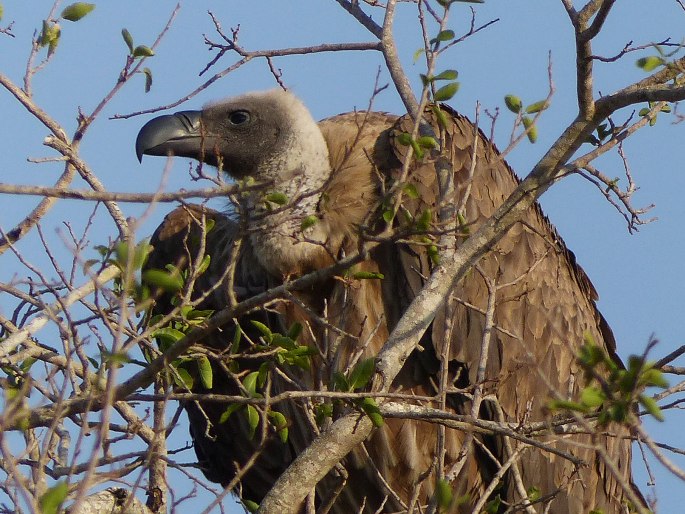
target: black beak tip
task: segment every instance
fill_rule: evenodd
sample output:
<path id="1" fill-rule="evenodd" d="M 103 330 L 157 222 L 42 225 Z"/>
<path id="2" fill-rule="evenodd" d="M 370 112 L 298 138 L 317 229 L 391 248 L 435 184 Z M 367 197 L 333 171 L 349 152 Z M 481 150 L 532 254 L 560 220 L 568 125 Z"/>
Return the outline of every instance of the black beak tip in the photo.
<path id="1" fill-rule="evenodd" d="M 185 139 L 195 139 L 199 133 L 200 111 L 183 111 L 172 115 L 165 115 L 149 120 L 140 130 L 136 139 L 135 149 L 137 158 L 141 163 L 143 155 L 167 155 L 175 153 L 174 150 L 180 150 L 179 143 Z"/>

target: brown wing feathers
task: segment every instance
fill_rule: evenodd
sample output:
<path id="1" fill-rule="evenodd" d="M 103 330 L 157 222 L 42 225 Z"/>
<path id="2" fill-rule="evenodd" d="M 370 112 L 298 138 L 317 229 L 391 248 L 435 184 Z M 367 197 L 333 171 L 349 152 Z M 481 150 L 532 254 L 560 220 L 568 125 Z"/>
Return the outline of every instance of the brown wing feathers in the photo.
<path id="1" fill-rule="evenodd" d="M 516 424 L 547 419 L 544 408 L 552 389 L 563 397 L 574 397 L 583 386 L 583 377 L 574 356 L 586 332 L 613 354 L 614 338 L 595 306 L 596 292 L 573 256 L 536 205 L 523 224 L 517 224 L 454 289 L 451 299 L 438 313 L 422 344 L 424 350 L 413 353 L 395 383 L 396 389 L 421 395 L 434 395 L 441 354 L 447 346 L 444 334 L 450 334 L 448 359 L 455 388 L 473 388 L 482 346 L 488 291 L 481 273 L 497 284 L 495 320 L 485 373 L 483 415 Z M 255 313 L 256 317 L 278 332 L 298 321 L 305 325 L 304 337 L 318 352 L 312 372 L 295 374 L 289 382 L 273 374 L 271 395 L 293 388 L 327 384 L 333 370 L 344 370 L 352 359 L 376 356 L 399 318 L 431 272 L 431 262 L 422 244 L 382 243 L 359 268 L 384 273 L 385 280 L 331 280 L 299 295 L 299 302 L 277 306 L 278 314 Z M 331 228 L 328 244 L 330 259 L 356 251 L 361 225 L 372 226 L 382 190 L 399 169 L 404 148 L 395 141 L 397 133 L 410 132 L 411 120 L 378 113 L 347 113 L 319 123 L 329 149 L 332 172 L 320 201 L 318 217 Z M 366 448 L 356 450 L 346 461 L 348 480 L 332 512 L 351 513 L 366 500 L 366 512 L 375 512 L 385 496 L 389 496 L 383 512 L 402 511 L 418 488 L 418 504 L 427 505 L 434 489 L 436 424 L 391 418 L 366 442 Z M 283 409 L 291 423 L 289 443 L 281 443 L 273 433 L 266 441 L 248 438 L 244 417 L 234 413 L 224 425 L 217 422 L 226 405 L 206 402 L 186 403 L 199 462 L 208 478 L 226 485 L 256 449 L 264 452 L 241 482 L 245 498 L 259 501 L 274 480 L 315 433 L 305 411 L 311 404 L 291 402 Z M 582 468 L 558 456 L 533 448 L 525 448 L 517 465 L 525 487 L 538 487 L 554 513 L 584 513 L 601 508 L 606 513 L 621 512 L 622 491 L 591 446 L 598 443 L 607 448 L 626 480 L 630 482 L 630 444 L 627 440 L 550 434 L 547 441 L 586 462 Z M 475 168 L 463 214 L 473 230 L 491 214 L 518 184 L 516 177 L 491 144 L 468 120 L 449 110 L 443 152 L 450 161 L 461 196 L 474 158 Z M 221 214 L 183 206 L 169 215 L 154 235 L 149 267 L 160 267 L 169 262 L 189 263 L 197 249 L 198 220 L 203 214 L 216 222 L 207 236 L 206 250 L 212 257 L 210 269 L 196 281 L 196 293 L 215 287 L 202 305 L 217 310 L 228 304 L 226 282 L 214 287 L 224 272 L 233 239 L 239 227 Z M 459 495 L 469 494 L 467 502 L 452 512 L 469 512 L 498 468 L 492 457 L 503 463 L 508 457 L 504 444 L 495 437 L 478 438 L 461 476 L 453 483 Z M 243 296 L 255 294 L 282 279 L 268 275 L 257 263 L 251 245 L 245 240 L 236 266 L 235 287 Z M 434 165 L 428 161 L 414 165 L 410 178 L 420 196 L 416 201 L 407 198 L 404 206 L 415 214 L 435 206 L 437 190 Z M 450 428 L 446 432 L 446 470 L 455 464 L 466 434 Z M 509 472 L 497 492 L 504 501 L 502 509 L 524 501 Z M 217 364 L 214 393 L 239 394 L 238 382 Z M 470 414 L 470 394 L 450 393 L 448 407 L 458 414 Z M 229 347 L 235 327 L 226 327 L 203 344 L 220 350 Z M 342 479 L 333 472 L 319 489 L 322 502 Z M 240 372 L 257 369 L 263 361 L 239 361 Z M 159 312 L 167 311 L 172 305 L 163 296 L 156 305 Z M 242 329 L 249 330 L 248 318 L 239 320 Z M 396 495 L 389 494 L 384 482 L 392 487 Z"/>

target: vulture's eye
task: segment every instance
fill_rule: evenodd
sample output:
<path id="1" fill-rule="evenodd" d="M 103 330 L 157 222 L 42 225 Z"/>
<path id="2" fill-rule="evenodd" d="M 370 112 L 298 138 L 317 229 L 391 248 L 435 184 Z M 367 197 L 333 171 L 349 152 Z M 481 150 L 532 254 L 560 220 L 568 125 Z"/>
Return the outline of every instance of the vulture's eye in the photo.
<path id="1" fill-rule="evenodd" d="M 241 125 L 247 123 L 250 119 L 250 112 L 243 110 L 238 110 L 230 113 L 228 117 L 229 122 L 234 125 Z"/>

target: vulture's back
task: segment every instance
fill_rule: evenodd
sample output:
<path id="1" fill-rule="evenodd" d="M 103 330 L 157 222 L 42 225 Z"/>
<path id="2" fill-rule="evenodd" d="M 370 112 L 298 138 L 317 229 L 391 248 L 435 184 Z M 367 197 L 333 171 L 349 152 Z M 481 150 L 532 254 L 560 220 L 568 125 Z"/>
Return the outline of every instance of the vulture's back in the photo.
<path id="1" fill-rule="evenodd" d="M 614 356 L 614 340 L 596 306 L 594 289 L 539 208 L 535 207 L 458 283 L 394 383 L 395 390 L 422 397 L 409 403 L 438 409 L 442 380 L 446 411 L 469 416 L 476 384 L 482 386 L 481 418 L 517 426 L 551 419 L 545 408 L 550 398 L 576 398 L 586 382 L 575 358 L 586 334 Z M 621 427 L 610 427 L 616 436 L 567 434 L 561 429 L 530 436 L 557 453 L 500 436 L 476 434 L 471 440 L 467 431 L 447 427 L 444 439 L 444 465 L 438 466 L 438 425 L 432 422 L 388 418 L 364 446 L 345 459 L 345 473 L 332 471 L 317 491 L 321 505 L 337 493 L 332 513 L 356 512 L 365 501 L 365 512 L 392 512 L 405 511 L 412 505 L 428 505 L 433 495 L 438 467 L 444 470 L 462 504 L 452 506 L 451 512 L 469 512 L 483 495 L 503 500 L 499 511 L 519 508 L 532 491 L 554 513 L 623 512 L 624 495 L 620 483 L 630 484 L 630 443 Z M 202 344 L 212 349 L 215 381 L 211 393 L 246 394 L 240 383 L 252 370 L 269 369 L 268 391 L 271 397 L 287 390 L 333 388 L 335 372 L 346 372 L 357 362 L 377 354 L 400 317 L 433 270 L 428 249 L 441 228 L 434 221 L 427 233 L 416 234 L 416 222 L 428 210 L 435 213 L 438 191 L 434 160 L 429 156 L 411 166 L 408 181 L 412 184 L 395 219 L 396 229 L 406 231 L 400 241 L 382 241 L 354 271 L 381 272 L 384 279 L 332 278 L 237 320 L 245 336 L 234 346 L 235 325 L 227 326 Z M 406 147 L 397 143 L 397 134 L 411 131 L 411 120 L 378 113 L 352 113 L 324 120 L 320 125 L 329 147 L 333 173 L 322 197 L 319 223 L 325 223 L 332 232 L 320 268 L 358 250 L 360 233 L 377 233 L 382 224 L 383 195 L 400 176 Z M 244 408 L 219 422 L 228 405 L 204 401 L 186 402 L 197 457 L 208 479 L 227 485 L 239 474 L 243 497 L 258 502 L 292 459 L 309 443 L 321 427 L 322 399 L 289 401 L 274 407 L 288 418 L 289 440 L 281 443 L 273 424 L 253 434 Z M 193 263 L 199 251 L 212 255 L 209 269 L 195 280 L 193 298 L 204 297 L 198 307 L 218 310 L 229 305 L 229 286 L 239 302 L 283 281 L 264 272 L 237 224 L 221 214 L 196 207 L 182 207 L 171 213 L 153 236 L 154 251 L 147 266 L 161 268 L 168 262 Z M 465 223 L 457 240 L 468 237 L 504 200 L 517 185 L 515 176 L 492 145 L 464 118 L 447 110 L 448 126 L 433 125 L 442 142 L 441 158 L 455 172 L 455 205 L 462 205 Z M 310 370 L 275 362 L 259 344 L 260 333 L 249 320 L 258 320 L 276 333 L 284 333 L 297 322 L 305 327 L 298 341 L 315 349 Z M 620 479 L 613 477 L 595 447 L 606 450 Z M 156 311 L 167 312 L 173 308 L 168 298 L 160 297 Z M 201 228 L 205 218 L 215 219 L 209 233 Z M 334 415 L 350 406 L 333 403 Z M 496 488 L 487 488 L 493 480 L 500 480 Z M 208 392 L 196 384 L 194 392 Z"/>

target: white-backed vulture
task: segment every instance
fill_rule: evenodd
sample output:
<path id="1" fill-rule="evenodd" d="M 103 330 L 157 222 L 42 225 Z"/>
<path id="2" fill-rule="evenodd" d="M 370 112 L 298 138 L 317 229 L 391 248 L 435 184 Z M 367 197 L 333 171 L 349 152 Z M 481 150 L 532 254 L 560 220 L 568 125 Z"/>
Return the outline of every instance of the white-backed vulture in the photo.
<path id="1" fill-rule="evenodd" d="M 387 225 L 388 191 L 400 178 L 407 149 L 397 138 L 412 131 L 413 119 L 374 112 L 347 113 L 316 123 L 302 103 L 288 92 L 272 91 L 245 95 L 206 106 L 202 111 L 186 111 L 153 119 L 139 132 L 137 155 L 183 155 L 220 168 L 235 179 L 268 184 L 265 188 L 238 193 L 233 199 L 235 215 L 226 215 L 196 206 L 182 206 L 169 214 L 153 236 L 148 268 L 162 268 L 170 262 L 185 267 L 203 252 L 211 256 L 209 268 L 194 281 L 193 298 L 205 297 L 197 308 L 218 310 L 228 306 L 231 296 L 239 301 L 356 253 L 363 239 L 371 239 Z M 436 408 L 442 357 L 446 365 L 446 411 L 469 415 L 483 344 L 489 294 L 484 276 L 497 285 L 493 322 L 487 353 L 480 418 L 518 425 L 553 419 L 546 407 L 551 397 L 575 399 L 587 382 L 575 356 L 587 336 L 615 358 L 614 337 L 595 305 L 596 294 L 591 283 L 537 205 L 456 286 L 393 384 L 393 390 L 424 397 L 409 403 Z M 431 247 L 440 228 L 434 219 L 438 194 L 435 151 L 411 163 L 401 203 L 393 222 L 397 237 L 379 238 L 365 260 L 354 267 L 354 273 L 325 279 L 308 289 L 286 296 L 237 320 L 245 336 L 235 348 L 235 325 L 226 326 L 202 343 L 214 357 L 214 394 L 246 395 L 239 383 L 250 371 L 269 369 L 269 396 L 292 390 L 334 389 L 334 372 L 345 372 L 354 362 L 376 356 L 395 325 L 432 271 Z M 631 449 L 625 428 L 610 426 L 614 434 L 570 435 L 561 427 L 533 437 L 559 453 L 490 434 L 474 435 L 463 468 L 455 467 L 468 431 L 447 427 L 444 444 L 444 472 L 455 494 L 449 512 L 468 512 L 486 494 L 491 513 L 520 511 L 529 496 L 537 512 L 573 514 L 629 512 L 623 486 L 631 483 Z M 421 513 L 432 500 L 436 484 L 438 424 L 388 417 L 362 447 L 355 450 L 317 487 L 317 505 L 333 501 L 332 513 L 406 512 L 411 504 Z M 256 451 L 260 452 L 235 489 L 243 498 L 259 502 L 289 463 L 315 436 L 317 398 L 273 405 L 287 419 L 289 438 L 284 444 L 277 435 L 278 422 L 251 432 L 245 408 L 219 422 L 228 405 L 209 401 L 188 401 L 185 405 L 200 466 L 208 479 L 227 485 Z M 444 124 L 427 113 L 441 147 L 437 153 L 454 171 L 457 204 L 464 199 L 459 237 L 465 237 L 491 215 L 516 186 L 518 180 L 493 145 L 466 119 L 444 106 Z M 274 333 L 285 334 L 297 322 L 304 327 L 297 343 L 313 349 L 309 370 L 290 362 L 277 363 L 252 320 L 260 321 Z M 173 309 L 169 294 L 157 299 L 157 314 Z M 522 452 L 506 472 L 497 472 L 516 450 Z M 607 453 L 619 477 L 611 473 L 596 447 Z M 355 403 L 336 401 L 333 416 Z M 357 272 L 382 273 L 383 278 L 370 278 Z M 208 392 L 197 379 L 192 391 Z M 486 489 L 497 476 L 497 487 Z"/>

